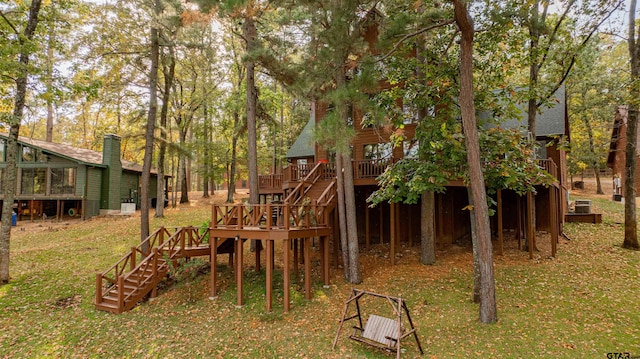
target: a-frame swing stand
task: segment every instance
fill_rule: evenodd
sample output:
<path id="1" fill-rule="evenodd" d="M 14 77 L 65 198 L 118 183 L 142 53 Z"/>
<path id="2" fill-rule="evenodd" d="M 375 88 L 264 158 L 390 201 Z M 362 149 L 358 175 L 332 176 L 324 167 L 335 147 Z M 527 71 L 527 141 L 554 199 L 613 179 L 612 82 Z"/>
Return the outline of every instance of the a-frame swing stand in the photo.
<path id="1" fill-rule="evenodd" d="M 409 311 L 403 298 L 389 296 L 352 288 L 352 293 L 350 297 L 346 302 L 342 317 L 333 344 L 334 350 L 344 323 L 357 318 L 357 325 L 353 326 L 354 332 L 349 337 L 350 339 L 361 342 L 374 347 L 391 352 L 396 352 L 396 358 L 400 359 L 401 351 L 401 341 L 412 334 L 418 346 L 420 353 L 424 355 L 417 333 L 410 316 Z M 371 296 L 386 299 L 396 315 L 396 319 L 391 319 L 376 315 L 370 315 L 367 321 L 364 325 L 360 307 L 360 299 L 366 296 Z M 355 302 L 356 313 L 349 316 L 349 307 Z M 403 312 L 409 325 L 408 327 L 403 325 Z"/>

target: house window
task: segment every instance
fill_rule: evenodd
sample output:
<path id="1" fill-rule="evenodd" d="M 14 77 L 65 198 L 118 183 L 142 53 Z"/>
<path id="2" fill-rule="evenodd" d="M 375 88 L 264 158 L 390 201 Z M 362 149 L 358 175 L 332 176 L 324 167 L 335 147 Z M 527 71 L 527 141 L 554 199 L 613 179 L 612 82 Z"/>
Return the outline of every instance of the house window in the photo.
<path id="1" fill-rule="evenodd" d="M 391 143 L 380 143 L 376 144 L 368 144 L 364 146 L 364 158 L 368 160 L 379 160 L 391 158 L 393 152 L 393 148 Z"/>
<path id="2" fill-rule="evenodd" d="M 22 154 L 21 158 L 22 162 L 46 162 L 46 157 L 41 151 L 31 147 L 22 146 Z"/>
<path id="3" fill-rule="evenodd" d="M 51 171 L 51 194 L 75 194 L 76 172 L 76 168 L 52 168 Z"/>
<path id="4" fill-rule="evenodd" d="M 46 175 L 47 171 L 46 168 L 22 168 L 21 190 L 20 194 L 27 195 L 35 194 L 42 195 L 46 195 Z"/>
<path id="5" fill-rule="evenodd" d="M 414 140 L 410 141 L 404 141 L 403 144 L 403 153 L 405 158 L 416 158 L 418 157 L 418 153 L 419 145 L 417 140 Z"/>
<path id="6" fill-rule="evenodd" d="M 418 111 L 417 106 L 416 106 L 407 100 L 405 100 L 402 105 L 403 119 L 403 123 L 406 124 L 417 123 L 419 119 L 419 115 Z"/>
<path id="7" fill-rule="evenodd" d="M 536 158 L 541 159 L 547 159 L 547 152 L 546 141 L 537 141 L 536 154 Z"/>

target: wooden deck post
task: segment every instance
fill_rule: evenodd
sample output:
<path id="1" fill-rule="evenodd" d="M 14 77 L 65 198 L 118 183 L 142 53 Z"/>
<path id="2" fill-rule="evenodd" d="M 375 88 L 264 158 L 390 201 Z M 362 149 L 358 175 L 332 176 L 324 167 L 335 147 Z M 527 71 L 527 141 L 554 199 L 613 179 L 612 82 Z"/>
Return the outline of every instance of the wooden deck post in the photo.
<path id="1" fill-rule="evenodd" d="M 408 232 L 409 246 L 412 247 L 413 247 L 413 236 L 412 219 L 413 217 L 412 212 L 409 207 L 407 210 L 408 224 Z"/>
<path id="2" fill-rule="evenodd" d="M 396 209 L 395 203 L 390 203 L 390 253 L 391 265 L 395 265 L 395 254 L 396 249 L 395 247 L 396 243 L 395 234 L 396 236 L 395 221 L 396 217 L 395 213 Z"/>
<path id="3" fill-rule="evenodd" d="M 296 238 L 295 237 L 292 241 L 293 251 L 293 267 L 294 277 L 297 278 L 299 277 L 298 262 L 299 264 L 299 253 L 298 248 L 300 239 Z"/>
<path id="4" fill-rule="evenodd" d="M 324 285 L 327 286 L 330 284 L 329 279 L 330 272 L 329 267 L 329 260 L 330 256 L 329 251 L 329 238 L 328 236 L 325 236 L 321 237 L 321 243 L 323 251 L 322 259 L 323 267 L 322 266 L 323 273 L 323 277 Z"/>
<path id="5" fill-rule="evenodd" d="M 518 195 L 516 198 L 516 228 L 515 235 L 516 239 L 518 242 L 518 248 L 520 251 L 521 247 L 521 242 L 520 242 L 522 235 L 522 211 L 521 196 Z"/>
<path id="6" fill-rule="evenodd" d="M 340 241 L 339 228 L 339 221 L 338 216 L 337 209 L 333 209 L 333 239 L 334 261 L 334 268 L 337 270 L 339 267 L 339 245 Z"/>
<path id="7" fill-rule="evenodd" d="M 380 244 L 384 243 L 383 242 L 383 232 L 384 234 L 383 227 L 384 222 L 383 219 L 383 206 L 382 203 L 379 207 L 379 221 L 380 239 Z"/>
<path id="8" fill-rule="evenodd" d="M 243 304 L 243 272 L 242 268 L 243 264 L 243 243 L 242 239 L 236 236 L 235 241 L 236 241 L 237 255 L 236 267 L 237 281 L 237 306 L 241 307 Z"/>
<path id="9" fill-rule="evenodd" d="M 102 273 L 97 273 L 96 276 L 96 291 L 95 300 L 96 304 L 100 304 L 102 301 Z"/>
<path id="10" fill-rule="evenodd" d="M 554 257 L 556 256 L 557 244 L 559 234 L 558 221 L 558 207 L 556 203 L 557 196 L 556 195 L 556 187 L 552 185 L 549 188 L 550 213 L 551 245 L 551 256 Z"/>
<path id="11" fill-rule="evenodd" d="M 305 295 L 306 299 L 312 299 L 311 286 L 311 263 L 310 256 L 311 238 L 304 238 L 304 268 L 305 272 L 304 276 L 305 288 Z"/>
<path id="12" fill-rule="evenodd" d="M 535 241 L 534 240 L 535 233 L 534 222 L 534 213 L 533 204 L 534 198 L 532 192 L 527 192 L 527 219 L 526 223 L 527 229 L 527 235 L 529 254 L 529 259 L 533 259 L 533 249 Z"/>
<path id="13" fill-rule="evenodd" d="M 290 274 L 289 276 L 290 266 L 289 256 L 290 240 L 286 238 L 283 242 L 283 264 L 284 268 L 283 279 L 283 291 L 284 289 L 283 298 L 283 304 L 284 312 L 288 312 L 290 308 Z M 284 220 L 287 221 L 287 219 Z"/>
<path id="14" fill-rule="evenodd" d="M 214 299 L 217 295 L 217 287 L 216 289 L 217 281 L 217 256 L 218 238 L 213 238 L 210 233 L 210 244 L 211 258 L 210 262 L 211 266 L 210 279 L 210 299 Z"/>
<path id="15" fill-rule="evenodd" d="M 369 250 L 370 242 L 370 211 L 369 206 L 365 206 L 365 248 Z"/>
<path id="16" fill-rule="evenodd" d="M 260 272 L 261 268 L 261 259 L 260 252 L 261 254 L 262 241 L 256 238 L 255 243 L 255 270 L 256 272 Z"/>
<path id="17" fill-rule="evenodd" d="M 502 194 L 502 190 L 498 188 L 497 193 L 497 219 L 498 225 L 497 223 L 498 229 L 498 255 L 504 255 L 503 238 L 503 211 Z"/>
<path id="18" fill-rule="evenodd" d="M 134 271 L 133 270 L 136 266 L 136 247 L 131 246 L 131 256 L 130 267 L 130 271 Z"/>
<path id="19" fill-rule="evenodd" d="M 157 283 L 159 279 L 158 278 L 158 263 L 159 253 L 158 248 L 153 248 L 153 258 L 152 273 L 154 284 L 154 286 L 151 292 L 150 297 L 151 298 L 156 298 L 157 294 Z"/>
<path id="20" fill-rule="evenodd" d="M 118 291 L 117 295 L 118 301 L 118 313 L 120 313 L 124 311 L 124 276 L 120 275 L 117 280 L 118 284 Z"/>
<path id="21" fill-rule="evenodd" d="M 273 240 L 266 240 L 266 284 L 265 282 L 266 290 L 266 310 L 270 313 L 272 310 L 272 281 L 273 283 L 272 272 L 273 268 L 271 264 L 273 260 Z"/>

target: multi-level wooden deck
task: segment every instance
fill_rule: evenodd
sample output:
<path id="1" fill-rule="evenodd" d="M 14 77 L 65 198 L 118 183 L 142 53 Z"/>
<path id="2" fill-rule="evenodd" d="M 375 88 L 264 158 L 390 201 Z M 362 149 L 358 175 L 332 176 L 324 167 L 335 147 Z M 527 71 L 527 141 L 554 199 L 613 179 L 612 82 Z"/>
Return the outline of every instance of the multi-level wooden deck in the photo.
<path id="1" fill-rule="evenodd" d="M 336 200 L 335 180 L 326 180 L 321 166 L 316 166 L 289 192 L 285 203 L 251 205 L 245 204 L 213 206 L 211 223 L 208 228 L 182 227 L 172 231 L 166 228 L 160 228 L 106 271 L 96 275 L 96 292 L 95 305 L 97 309 L 118 313 L 129 310 L 148 295 L 155 296 L 158 283 L 166 277 L 172 264 L 179 265 L 181 258 L 208 256 L 211 264 L 210 295 L 213 299 L 217 294 L 217 266 L 219 254 L 227 253 L 231 255 L 237 287 L 237 305 L 243 305 L 243 245 L 246 240 L 262 240 L 266 247 L 266 310 L 272 310 L 272 287 L 276 242 L 282 244 L 284 280 L 284 295 L 283 306 L 285 311 L 290 310 L 290 272 L 298 273 L 298 245 L 302 250 L 304 269 L 305 297 L 311 299 L 311 240 L 319 237 L 322 279 L 325 284 L 329 284 L 329 237 L 333 232 L 331 224 L 335 217 L 333 211 Z M 256 250 L 256 269 L 260 270 L 260 250 Z M 293 262 L 290 257 L 293 248 Z"/>

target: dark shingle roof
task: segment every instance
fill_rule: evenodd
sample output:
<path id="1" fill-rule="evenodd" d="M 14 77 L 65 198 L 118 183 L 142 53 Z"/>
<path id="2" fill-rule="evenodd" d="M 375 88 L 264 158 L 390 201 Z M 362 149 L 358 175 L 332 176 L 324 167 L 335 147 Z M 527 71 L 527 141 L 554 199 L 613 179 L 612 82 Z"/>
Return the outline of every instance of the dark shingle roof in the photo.
<path id="1" fill-rule="evenodd" d="M 290 148 L 287 153 L 285 157 L 288 158 L 292 158 L 311 157 L 315 155 L 315 151 L 313 135 L 315 119 L 312 116 L 296 140 Z"/>
<path id="2" fill-rule="evenodd" d="M 75 147 L 65 144 L 50 142 L 19 136 L 18 141 L 23 144 L 31 146 L 64 158 L 84 164 L 101 167 L 107 167 L 102 162 L 102 158 L 103 156 L 101 152 Z M 142 166 L 133 162 L 121 159 L 122 169 L 137 172 L 142 172 Z M 8 134 L 4 133 L 0 133 L 0 137 L 7 139 Z"/>
<path id="3" fill-rule="evenodd" d="M 536 117 L 536 137 L 542 137 L 558 135 L 569 135 L 568 119 L 566 109 L 566 98 L 565 87 L 561 86 L 554 94 L 548 106 L 541 106 L 540 111 Z M 527 103 L 517 105 L 520 112 L 516 118 L 503 120 L 499 126 L 506 129 L 519 129 L 526 131 L 528 126 L 527 115 Z M 479 114 L 479 119 L 487 119 L 491 114 L 484 112 Z"/>

